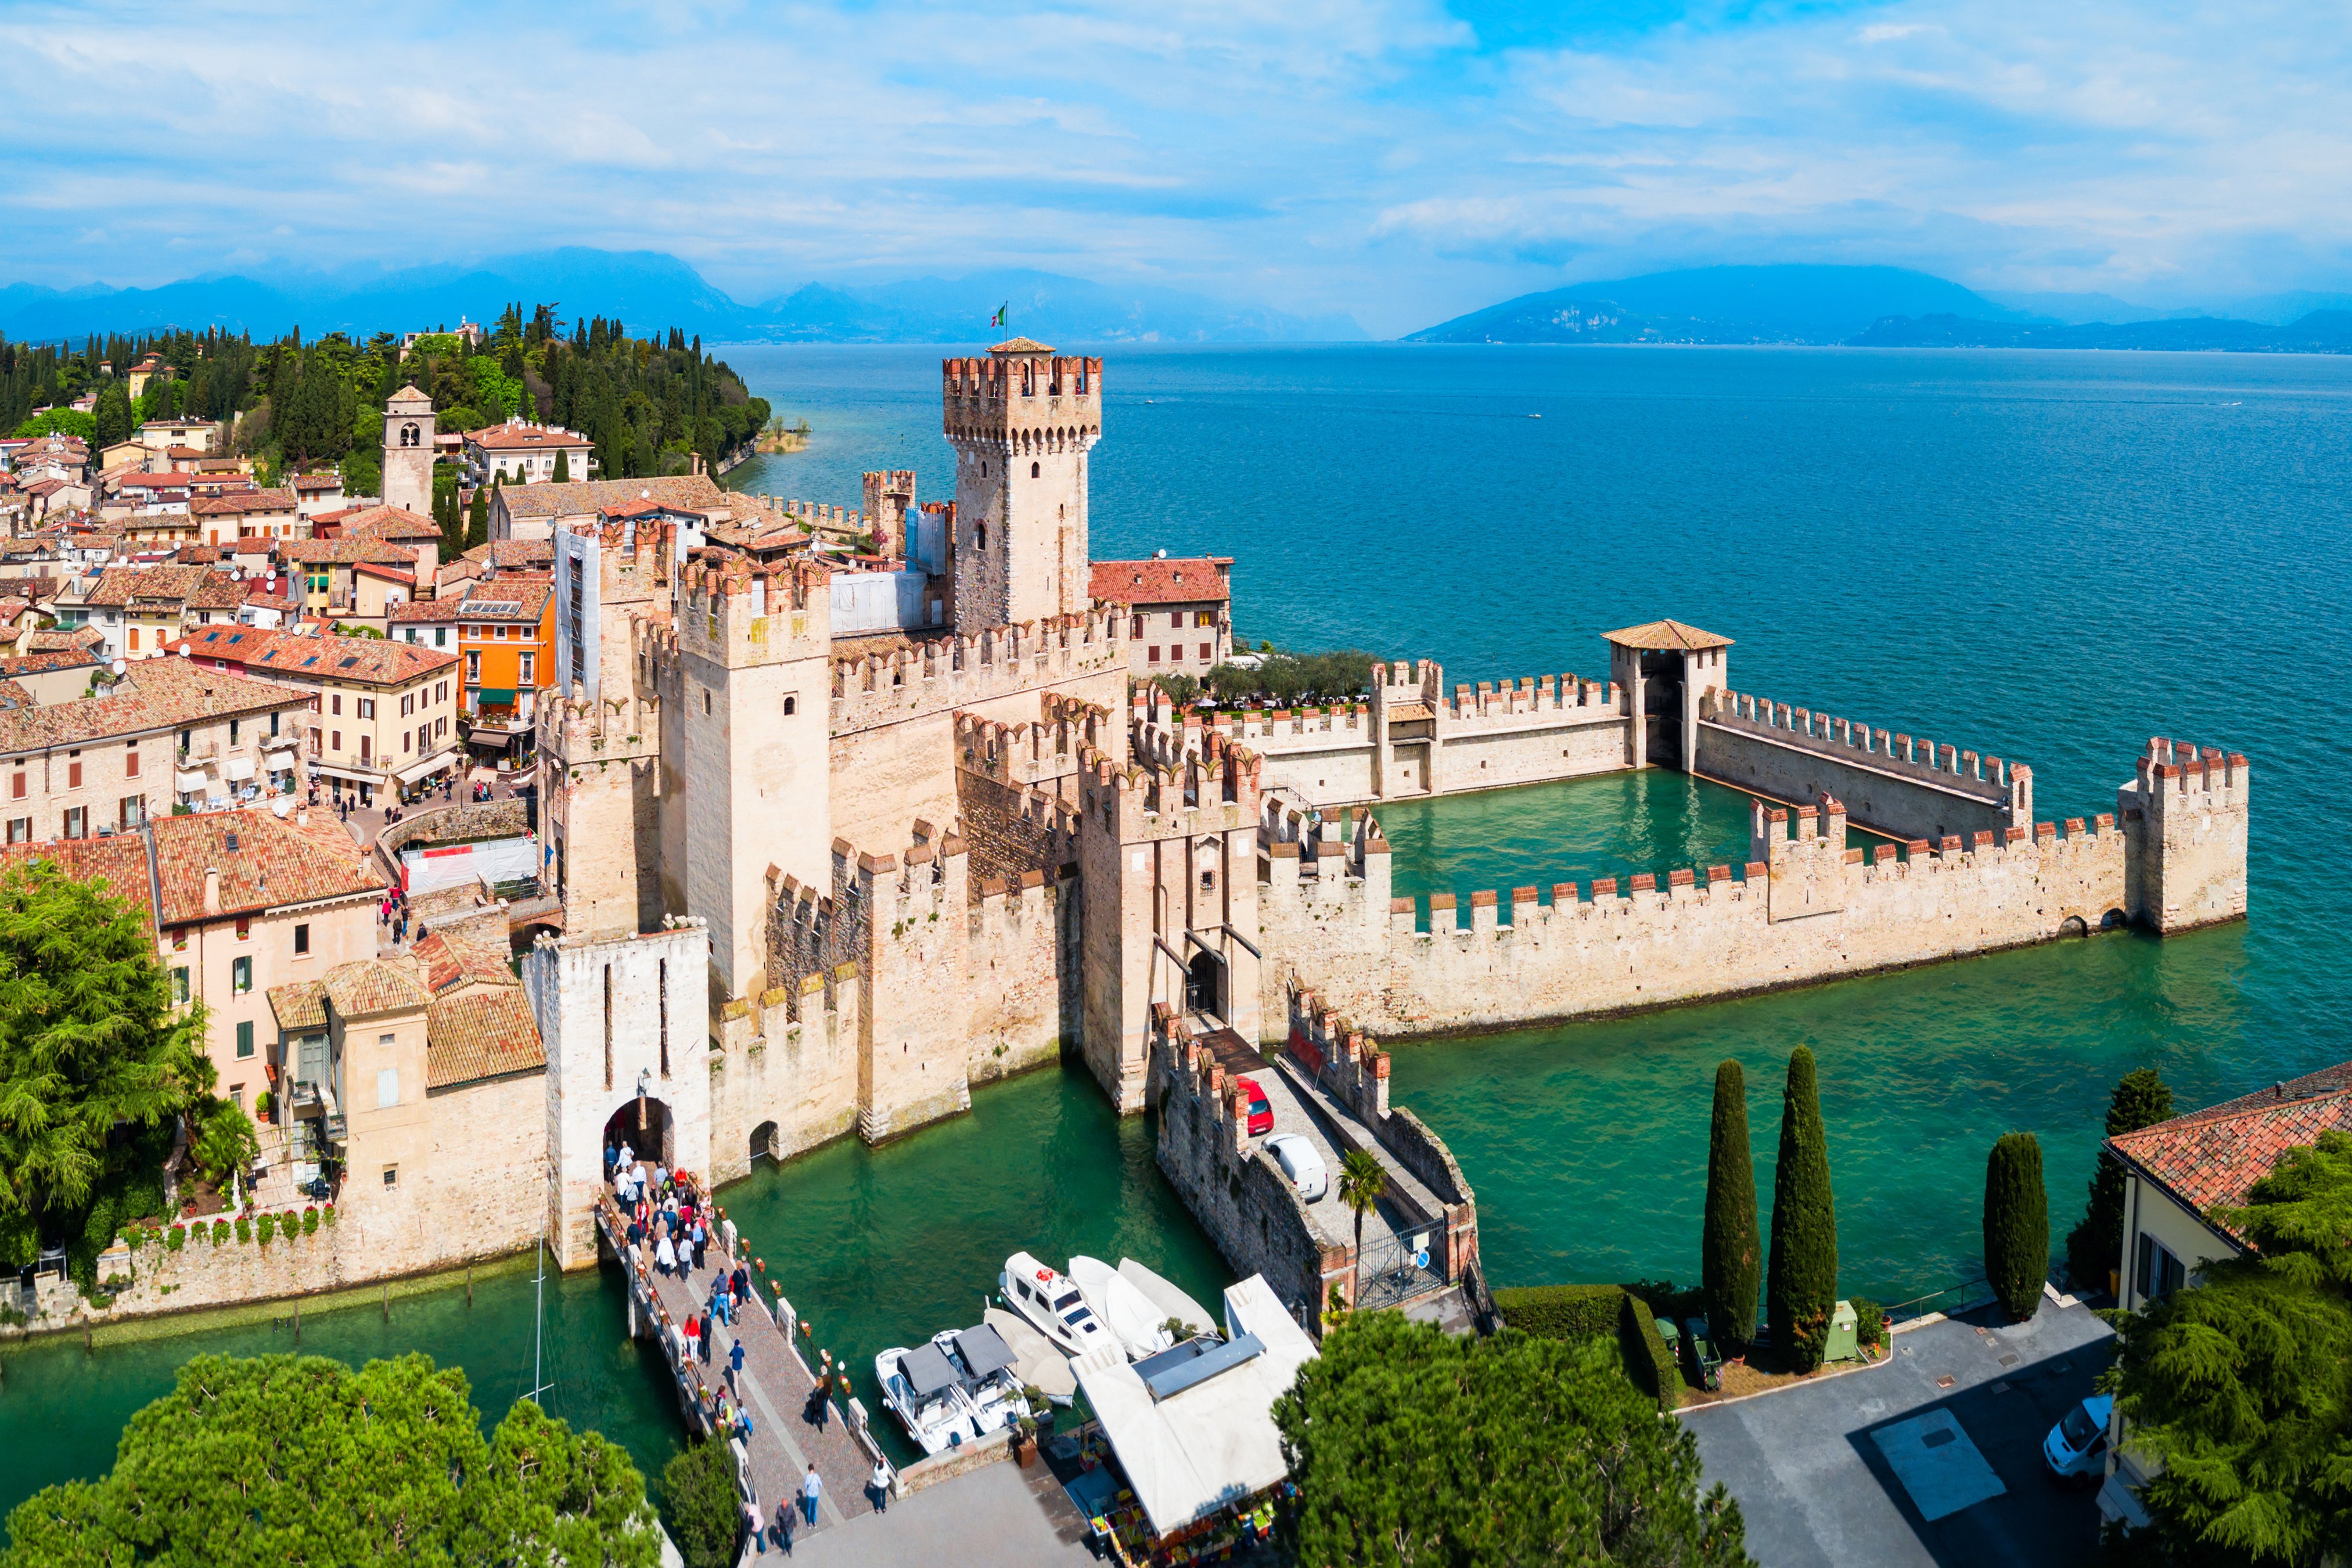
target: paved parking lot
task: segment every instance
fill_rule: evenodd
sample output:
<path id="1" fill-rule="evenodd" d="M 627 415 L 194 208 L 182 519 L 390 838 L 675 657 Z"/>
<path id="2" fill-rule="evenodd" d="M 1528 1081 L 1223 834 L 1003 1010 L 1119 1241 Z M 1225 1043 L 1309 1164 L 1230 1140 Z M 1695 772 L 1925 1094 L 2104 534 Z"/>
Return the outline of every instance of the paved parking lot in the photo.
<path id="1" fill-rule="evenodd" d="M 1994 1563 L 2072 1568 L 2091 1557 L 2098 1536 L 2095 1493 L 2058 1487 L 2040 1458 L 2042 1437 L 2070 1405 L 2086 1395 L 2111 1356 L 2113 1332 L 2086 1308 L 2045 1302 L 2034 1321 L 2012 1327 L 1990 1307 L 1895 1334 L 1891 1360 L 1883 1365 L 1733 1404 L 1689 1408 L 1682 1415 L 1697 1438 L 1708 1482 L 1723 1481 L 1742 1506 L 1749 1553 L 1765 1568 L 1968 1568 Z M 1886 1455 L 1905 1456 L 1905 1439 L 1956 1423 L 2001 1489 L 1990 1497 L 1973 1485 L 1961 1497 L 1980 1497 L 1931 1521 L 1924 1516 L 1912 1487 L 1922 1487 L 1931 1511 L 1960 1500 L 1900 1479 Z"/>

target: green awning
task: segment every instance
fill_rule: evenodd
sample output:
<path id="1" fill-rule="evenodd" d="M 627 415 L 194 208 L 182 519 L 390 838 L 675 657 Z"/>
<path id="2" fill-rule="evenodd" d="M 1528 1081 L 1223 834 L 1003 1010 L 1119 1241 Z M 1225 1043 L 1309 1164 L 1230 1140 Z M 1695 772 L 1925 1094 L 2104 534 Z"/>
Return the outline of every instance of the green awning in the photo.
<path id="1" fill-rule="evenodd" d="M 479 689 L 478 694 L 479 704 L 487 706 L 512 706 L 516 700 L 515 689 Z"/>

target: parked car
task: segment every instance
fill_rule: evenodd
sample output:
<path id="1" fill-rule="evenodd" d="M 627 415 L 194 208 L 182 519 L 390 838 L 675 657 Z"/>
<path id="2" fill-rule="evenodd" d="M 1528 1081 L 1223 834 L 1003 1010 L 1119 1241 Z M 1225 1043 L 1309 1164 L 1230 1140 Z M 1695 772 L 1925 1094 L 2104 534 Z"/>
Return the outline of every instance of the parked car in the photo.
<path id="1" fill-rule="evenodd" d="M 1269 1138 L 1265 1146 L 1304 1200 L 1310 1203 L 1322 1199 L 1328 1189 L 1328 1173 L 1319 1153 L 1307 1139 L 1296 1133 L 1284 1133 Z"/>
<path id="2" fill-rule="evenodd" d="M 2104 1476 L 2113 1400 L 2111 1395 L 2091 1395 L 2068 1411 L 2048 1434 L 2042 1448 L 2046 1464 L 2059 1479 L 2084 1485 L 2096 1484 Z"/>
<path id="3" fill-rule="evenodd" d="M 1243 1076 L 1236 1080 L 1244 1091 L 1247 1104 L 1246 1132 L 1252 1137 L 1273 1131 L 1274 1117 L 1270 1102 L 1260 1087 L 1252 1078 Z"/>

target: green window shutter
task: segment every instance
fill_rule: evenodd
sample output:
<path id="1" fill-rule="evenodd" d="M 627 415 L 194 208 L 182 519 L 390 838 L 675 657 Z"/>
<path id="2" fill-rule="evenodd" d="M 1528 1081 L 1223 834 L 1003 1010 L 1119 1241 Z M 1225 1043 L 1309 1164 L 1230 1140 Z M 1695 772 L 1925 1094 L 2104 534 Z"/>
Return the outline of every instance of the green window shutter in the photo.
<path id="1" fill-rule="evenodd" d="M 236 1057 L 241 1059 L 252 1057 L 254 1053 L 254 1025 L 248 1021 L 237 1023 L 236 1037 Z"/>

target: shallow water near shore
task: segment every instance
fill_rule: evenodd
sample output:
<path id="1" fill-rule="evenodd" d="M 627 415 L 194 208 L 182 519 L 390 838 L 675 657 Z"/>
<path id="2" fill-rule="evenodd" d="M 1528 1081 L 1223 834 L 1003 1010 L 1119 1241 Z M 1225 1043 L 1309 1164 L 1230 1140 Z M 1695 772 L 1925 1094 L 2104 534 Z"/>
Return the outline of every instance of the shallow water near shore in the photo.
<path id="1" fill-rule="evenodd" d="M 2340 994 L 2352 957 L 2352 921 L 2328 871 L 2352 831 L 2336 707 L 2352 672 L 2352 360 L 2289 356 L 1354 347 L 1108 350 L 1105 440 L 1094 454 L 1094 552 L 1234 554 L 1237 626 L 1247 637 L 1445 660 L 1448 683 L 1604 669 L 1601 630 L 1667 615 L 1731 636 L 1735 688 L 2030 763 L 2044 819 L 2104 812 L 2152 732 L 2235 747 L 2254 761 L 2251 921 L 2167 941 L 2120 933 L 1759 997 L 1475 1038 L 1396 1044 L 1393 1093 L 1446 1137 L 1477 1192 L 1486 1266 L 1496 1284 L 1695 1276 L 1714 1065 L 1741 1059 L 1766 1209 L 1787 1050 L 1802 1042 L 1819 1056 L 1846 1290 L 1894 1302 L 1973 1277 L 1985 1150 L 2011 1127 L 2041 1134 L 2059 1236 L 2078 1214 L 2109 1086 L 2130 1067 L 2158 1065 L 2186 1108 L 2352 1057 Z M 972 1320 L 1009 1250 L 1142 1258 L 1213 1308 L 1225 1268 L 1151 1165 L 1146 1124 L 1115 1119 L 1083 1070 L 1063 1067 L 975 1091 L 973 1116 L 875 1151 L 840 1142 L 722 1194 L 773 1275 L 871 1395 L 872 1353 Z M 1745 808 L 1676 774 L 1651 773 L 1387 807 L 1396 892 L 1460 893 L 1744 859 Z M 739 488 L 855 507 L 863 468 L 918 468 L 924 500 L 948 494 L 934 348 L 723 348 L 780 416 L 813 424 L 808 450 L 758 459 L 728 477 Z M 0 1503 L 109 1465 L 121 1423 L 196 1352 L 291 1348 L 265 1324 L 111 1347 L 49 1342 L 0 1352 Z M 622 1440 L 651 1474 L 680 1439 L 677 1414 L 648 1352 L 625 1342 L 618 1282 L 601 1271 L 549 1286 L 550 1407 Z M 530 1283 L 511 1278 L 406 1302 L 305 1317 L 302 1349 L 356 1360 L 416 1347 L 465 1367 L 492 1417 L 530 1384 Z"/>

